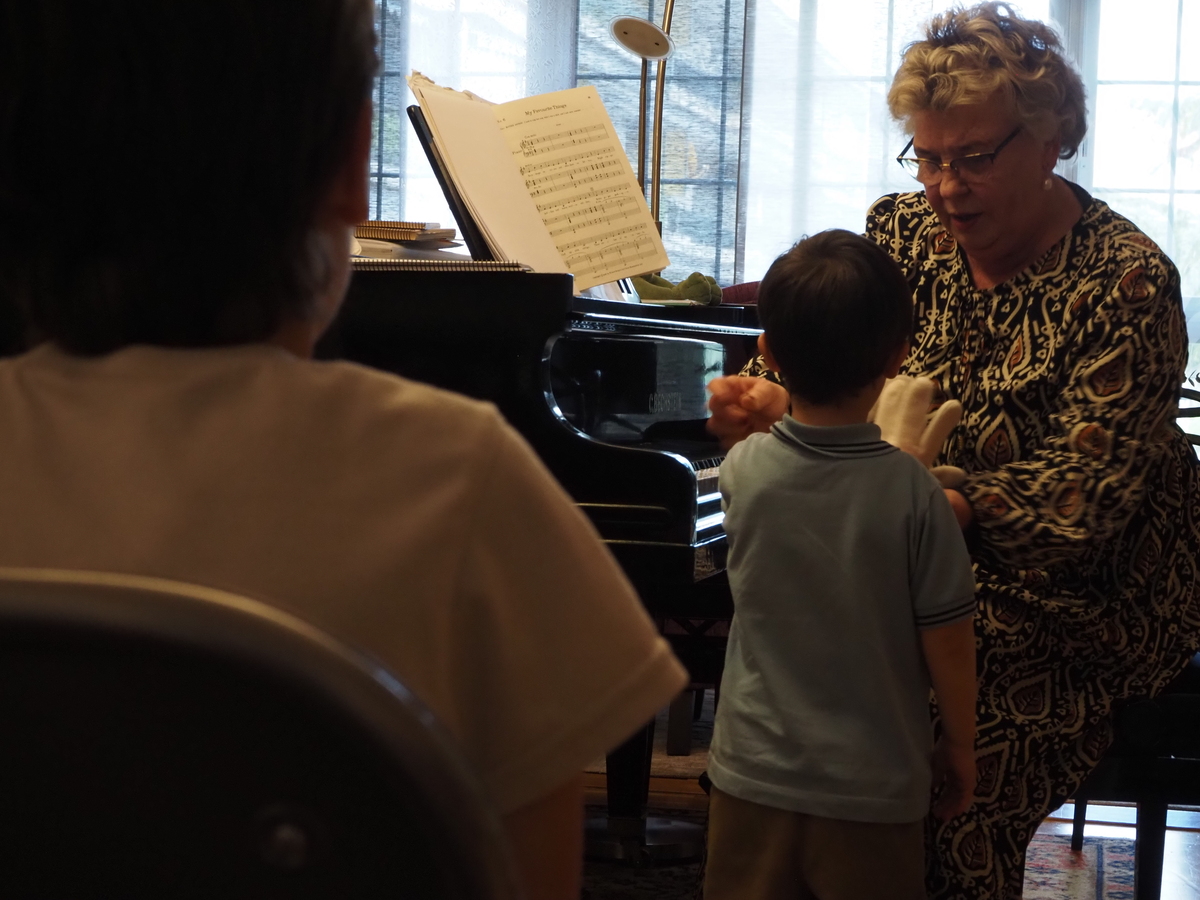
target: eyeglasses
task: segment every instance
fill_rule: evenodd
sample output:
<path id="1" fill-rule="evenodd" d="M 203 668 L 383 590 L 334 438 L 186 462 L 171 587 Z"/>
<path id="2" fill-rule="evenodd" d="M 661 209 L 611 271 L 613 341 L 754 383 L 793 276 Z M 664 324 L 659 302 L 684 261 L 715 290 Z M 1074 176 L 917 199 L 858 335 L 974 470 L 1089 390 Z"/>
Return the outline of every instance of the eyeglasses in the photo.
<path id="1" fill-rule="evenodd" d="M 965 182 L 974 183 L 985 181 L 990 176 L 994 160 L 1001 150 L 1011 142 L 1021 131 L 1020 125 L 991 152 L 971 154 L 956 158 L 944 163 L 937 160 L 904 156 L 913 146 L 912 138 L 897 158 L 897 162 L 913 177 L 927 187 L 941 183 L 946 169 L 952 170 L 957 177 Z"/>

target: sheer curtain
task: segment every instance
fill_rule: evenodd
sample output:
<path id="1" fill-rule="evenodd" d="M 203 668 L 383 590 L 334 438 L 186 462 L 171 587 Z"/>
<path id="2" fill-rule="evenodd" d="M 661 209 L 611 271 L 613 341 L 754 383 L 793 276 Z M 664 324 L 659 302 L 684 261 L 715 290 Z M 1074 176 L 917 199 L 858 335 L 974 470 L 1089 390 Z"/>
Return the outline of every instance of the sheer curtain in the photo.
<path id="1" fill-rule="evenodd" d="M 1092 112 L 1093 151 L 1084 184 L 1122 214 L 1133 220 L 1169 254 L 1179 268 L 1192 348 L 1191 379 L 1195 385 L 1200 379 L 1200 264 L 1200 5 L 1193 0 L 1103 0 L 1095 5 L 1089 46 L 1095 54 Z"/>
<path id="2" fill-rule="evenodd" d="M 673 29 L 678 51 L 668 64 L 662 194 L 663 237 L 673 264 L 666 276 L 678 279 L 697 269 L 726 284 L 759 278 L 774 257 L 801 236 L 832 226 L 861 230 L 866 209 L 882 193 L 918 188 L 893 160 L 907 139 L 887 114 L 885 95 L 902 50 L 950 0 L 676 0 Z M 403 77 L 414 68 L 449 86 L 469 89 L 496 102 L 585 83 L 598 87 L 632 160 L 636 157 L 636 108 L 640 62 L 614 45 L 607 24 L 617 15 L 637 15 L 661 22 L 663 0 L 376 0 L 382 70 L 377 86 L 371 182 L 373 217 L 451 221 L 451 217 L 403 110 L 412 101 Z M 1197 383 L 1200 379 L 1200 0 L 1023 0 L 1013 9 L 1055 25 L 1084 77 L 1092 119 L 1080 158 L 1061 165 L 1062 172 L 1133 220 L 1169 253 L 1181 270 Z"/>
<path id="3" fill-rule="evenodd" d="M 573 86 L 575 75 L 574 50 L 578 0 L 375 0 L 381 71 L 375 87 L 375 115 L 370 179 L 372 218 L 454 222 L 404 109 L 415 102 L 404 80 L 413 68 L 445 86 L 472 91 L 496 103 Z"/>
<path id="4" fill-rule="evenodd" d="M 801 236 L 835 226 L 861 232 L 868 206 L 884 193 L 919 189 L 919 185 L 893 161 L 908 139 L 887 113 L 886 93 L 904 46 L 919 37 L 926 21 L 949 4 L 941 0 L 750 0 L 747 11 L 745 95 L 743 105 L 740 242 L 744 280 L 758 280 L 774 258 Z M 1045 19 L 1049 13 L 1049 0 L 1021 4 L 1021 14 Z"/>
<path id="5" fill-rule="evenodd" d="M 917 188 L 892 160 L 908 139 L 887 115 L 885 95 L 904 45 L 920 36 L 922 24 L 949 4 L 938 0 L 748 0 L 740 191 L 739 252 L 746 281 L 759 277 L 773 258 L 799 236 L 829 227 L 861 228 L 866 207 L 884 192 Z M 1134 221 L 1170 255 L 1180 269 L 1194 362 L 1189 368 L 1200 371 L 1200 3 L 1195 0 L 1027 0 L 1015 8 L 1024 16 L 1042 19 L 1057 29 L 1086 84 L 1090 117 L 1089 134 L 1078 159 L 1061 164 L 1060 171 Z"/>
<path id="6" fill-rule="evenodd" d="M 737 280 L 737 201 L 741 119 L 745 0 L 675 0 L 671 33 L 677 49 L 668 62 L 665 82 L 660 202 L 664 244 L 672 263 L 664 275 L 675 282 L 697 270 L 727 285 Z M 602 98 L 636 171 L 638 102 L 641 61 L 619 47 L 609 33 L 609 22 L 618 15 L 632 15 L 662 23 L 664 0 L 579 0 L 577 83 L 594 85 Z M 655 92 L 657 65 L 651 65 L 650 94 Z M 648 133 L 646 170 L 649 181 L 650 159 Z"/>

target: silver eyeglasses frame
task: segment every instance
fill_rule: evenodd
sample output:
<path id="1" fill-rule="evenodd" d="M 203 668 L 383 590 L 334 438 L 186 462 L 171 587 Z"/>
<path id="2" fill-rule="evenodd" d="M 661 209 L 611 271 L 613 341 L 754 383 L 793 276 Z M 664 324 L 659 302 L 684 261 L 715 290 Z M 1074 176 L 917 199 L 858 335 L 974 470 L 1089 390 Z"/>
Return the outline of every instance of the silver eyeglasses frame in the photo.
<path id="1" fill-rule="evenodd" d="M 994 150 L 988 152 L 969 154 L 952 159 L 946 162 L 920 157 L 904 156 L 913 146 L 914 139 L 910 139 L 896 159 L 903 169 L 915 179 L 928 186 L 940 183 L 944 176 L 945 170 L 949 169 L 961 180 L 969 182 L 979 182 L 987 177 L 988 172 L 968 174 L 963 173 L 975 162 L 986 162 L 990 165 L 998 154 L 1022 131 L 1023 126 L 1018 125 Z M 922 164 L 937 167 L 937 171 L 931 178 L 921 178 L 920 171 Z"/>

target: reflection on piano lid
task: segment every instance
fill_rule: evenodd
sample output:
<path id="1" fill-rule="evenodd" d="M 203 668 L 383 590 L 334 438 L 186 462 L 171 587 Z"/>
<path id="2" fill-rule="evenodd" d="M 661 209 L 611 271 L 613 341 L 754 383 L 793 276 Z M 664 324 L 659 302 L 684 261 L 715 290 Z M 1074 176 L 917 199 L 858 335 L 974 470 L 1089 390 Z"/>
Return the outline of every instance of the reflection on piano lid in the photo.
<path id="1" fill-rule="evenodd" d="M 614 333 L 596 333 L 580 329 L 570 329 L 551 339 L 549 356 L 550 400 L 559 415 L 574 427 L 596 439 L 616 444 L 643 443 L 672 424 L 706 418 L 706 383 L 724 374 L 724 348 L 720 343 L 696 338 Z"/>
<path id="2" fill-rule="evenodd" d="M 723 454 L 705 432 L 707 381 L 738 370 L 754 352 L 759 331 L 752 307 L 661 307 L 572 297 L 570 276 L 513 272 L 424 272 L 378 269 L 355 272 L 342 312 L 318 348 L 318 356 L 346 358 L 494 402 L 590 518 L 636 584 L 690 584 L 724 569 L 726 549 L 716 472 Z"/>

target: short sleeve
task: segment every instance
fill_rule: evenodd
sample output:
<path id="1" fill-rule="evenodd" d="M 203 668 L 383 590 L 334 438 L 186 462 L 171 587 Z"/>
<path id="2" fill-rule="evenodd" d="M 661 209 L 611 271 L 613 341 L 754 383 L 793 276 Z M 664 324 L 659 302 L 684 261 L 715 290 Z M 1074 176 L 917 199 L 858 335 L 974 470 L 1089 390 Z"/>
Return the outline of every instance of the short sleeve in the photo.
<path id="1" fill-rule="evenodd" d="M 500 421 L 480 444 L 488 459 L 481 473 L 478 502 L 460 574 L 446 669 L 463 743 L 501 812 L 509 812 L 548 793 L 577 773 L 591 760 L 613 748 L 651 718 L 686 685 L 686 673 L 655 628 L 638 597 L 588 521 L 516 433 Z"/>
<path id="2" fill-rule="evenodd" d="M 924 514 L 918 518 L 910 574 L 910 589 L 914 607 L 914 619 L 918 629 L 929 629 L 951 624 L 973 616 L 975 611 L 975 582 L 972 565 L 965 541 L 949 502 L 939 486 L 930 492 Z"/>

